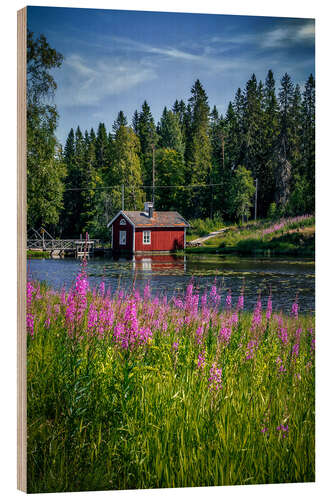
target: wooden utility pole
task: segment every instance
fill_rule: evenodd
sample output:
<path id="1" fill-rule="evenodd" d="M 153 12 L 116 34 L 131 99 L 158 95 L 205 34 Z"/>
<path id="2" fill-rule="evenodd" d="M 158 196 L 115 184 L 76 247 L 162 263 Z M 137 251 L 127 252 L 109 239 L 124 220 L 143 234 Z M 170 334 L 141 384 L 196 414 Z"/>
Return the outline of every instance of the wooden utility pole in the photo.
<path id="1" fill-rule="evenodd" d="M 222 155 L 222 167 L 224 171 L 225 161 L 225 138 L 223 133 L 221 133 L 221 139 Z"/>
<path id="2" fill-rule="evenodd" d="M 254 217 L 256 221 L 257 218 L 257 201 L 258 185 L 258 180 L 256 177 L 255 182 L 255 215 Z"/>
<path id="3" fill-rule="evenodd" d="M 153 162 L 152 169 L 152 199 L 153 207 L 155 207 L 155 146 L 156 145 L 152 144 L 152 158 Z"/>

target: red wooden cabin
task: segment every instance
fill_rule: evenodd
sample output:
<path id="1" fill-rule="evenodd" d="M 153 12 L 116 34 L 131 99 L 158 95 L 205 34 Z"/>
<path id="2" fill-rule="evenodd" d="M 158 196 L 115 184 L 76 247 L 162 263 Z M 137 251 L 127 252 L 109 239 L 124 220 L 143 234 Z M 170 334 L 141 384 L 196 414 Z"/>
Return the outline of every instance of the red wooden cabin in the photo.
<path id="1" fill-rule="evenodd" d="M 108 226 L 111 230 L 112 238 L 112 249 L 116 252 L 124 251 L 136 253 L 171 251 L 179 249 L 184 249 L 186 245 L 186 229 L 190 226 L 187 222 L 178 212 L 172 211 L 154 211 L 151 203 L 146 201 L 144 211 L 121 211 L 109 222 Z"/>

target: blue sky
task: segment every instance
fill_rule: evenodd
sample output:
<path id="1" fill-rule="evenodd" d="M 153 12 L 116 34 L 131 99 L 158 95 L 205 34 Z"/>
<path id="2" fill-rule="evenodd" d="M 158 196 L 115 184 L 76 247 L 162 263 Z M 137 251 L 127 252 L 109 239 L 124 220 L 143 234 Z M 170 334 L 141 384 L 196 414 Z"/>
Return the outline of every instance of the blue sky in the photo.
<path id="1" fill-rule="evenodd" d="M 268 17 L 165 13 L 43 7 L 28 7 L 28 28 L 36 34 L 44 33 L 51 45 L 64 55 L 62 67 L 53 72 L 58 85 L 55 100 L 60 117 L 57 132 L 58 139 L 63 145 L 71 127 L 75 128 L 79 125 L 82 130 L 96 128 L 102 120 L 109 131 L 119 111 L 123 110 L 130 124 L 135 108 L 139 111 L 145 98 L 151 108 L 155 121 L 159 120 L 164 106 L 171 107 L 176 99 L 182 99 L 187 102 L 193 82 L 199 77 L 207 93 L 211 107 L 215 104 L 220 112 L 224 113 L 229 102 L 233 97 L 238 87 L 244 88 L 251 74 L 255 73 L 258 79 L 265 79 L 268 69 L 273 69 L 278 89 L 281 76 L 287 71 L 295 82 L 303 86 L 310 73 L 315 73 L 315 20 Z"/>

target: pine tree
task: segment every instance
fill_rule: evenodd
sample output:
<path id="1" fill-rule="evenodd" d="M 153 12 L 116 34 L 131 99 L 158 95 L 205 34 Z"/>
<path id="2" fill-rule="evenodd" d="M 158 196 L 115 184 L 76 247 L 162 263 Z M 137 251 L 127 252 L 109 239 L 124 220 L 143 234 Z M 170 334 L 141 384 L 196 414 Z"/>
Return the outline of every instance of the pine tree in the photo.
<path id="1" fill-rule="evenodd" d="M 185 147 L 179 121 L 178 115 L 173 113 L 172 111 L 168 111 L 165 106 L 163 112 L 159 126 L 159 133 L 160 137 L 159 142 L 159 147 L 163 148 L 172 149 L 178 152 L 183 156 Z"/>

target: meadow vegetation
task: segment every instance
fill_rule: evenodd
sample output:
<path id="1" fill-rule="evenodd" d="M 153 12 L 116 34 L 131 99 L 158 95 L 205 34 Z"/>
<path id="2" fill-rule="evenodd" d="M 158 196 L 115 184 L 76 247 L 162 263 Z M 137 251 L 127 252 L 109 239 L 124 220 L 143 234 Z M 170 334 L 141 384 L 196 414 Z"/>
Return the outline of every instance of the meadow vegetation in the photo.
<path id="1" fill-rule="evenodd" d="M 219 235 L 211 238 L 203 242 L 202 246 L 197 248 L 187 248 L 185 252 L 194 253 L 237 253 L 241 254 L 266 253 L 270 253 L 273 255 L 289 255 L 314 256 L 315 248 L 315 217 L 311 215 L 304 215 L 296 217 L 284 218 L 276 220 L 270 220 L 264 219 L 257 221 L 252 221 L 238 226 L 225 224 L 221 224 L 220 228 L 225 227 L 225 231 Z M 187 240 L 195 239 L 198 236 L 194 235 Z M 196 225 L 194 225 L 193 232 L 196 232 Z"/>
<path id="2" fill-rule="evenodd" d="M 27 315 L 28 475 L 28 492 L 41 492 L 274 483 L 315 481 L 315 405 L 314 392 L 315 348 L 314 316 L 298 314 L 298 300 L 290 304 L 290 311 L 275 311 L 272 297 L 263 305 L 259 294 L 254 313 L 244 311 L 245 296 L 232 297 L 230 292 L 223 295 L 214 285 L 200 296 L 192 280 L 188 285 L 185 296 L 152 297 L 148 282 L 142 297 L 134 287 L 128 290 L 119 289 L 113 296 L 101 283 L 98 289 L 90 290 L 84 267 L 69 291 L 56 292 L 36 282 L 27 282 Z"/>

